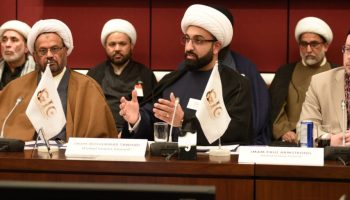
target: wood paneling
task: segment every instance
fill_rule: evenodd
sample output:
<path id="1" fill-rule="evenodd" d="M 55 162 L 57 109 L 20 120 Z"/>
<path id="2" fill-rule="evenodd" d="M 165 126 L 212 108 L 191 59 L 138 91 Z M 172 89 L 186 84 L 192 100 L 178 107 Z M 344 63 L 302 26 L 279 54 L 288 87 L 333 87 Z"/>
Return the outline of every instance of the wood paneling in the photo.
<path id="1" fill-rule="evenodd" d="M 135 183 L 179 184 L 182 185 L 214 185 L 216 188 L 216 196 L 218 200 L 235 199 L 254 199 L 254 182 L 253 177 L 254 169 L 254 165 L 237 165 L 237 156 L 233 156 L 230 161 L 214 161 L 210 160 L 208 155 L 198 155 L 198 160 L 194 161 L 179 161 L 175 159 L 167 161 L 162 157 L 154 157 L 146 156 L 144 161 L 107 161 L 85 160 L 69 160 L 65 158 L 63 150 L 58 154 L 54 154 L 53 159 L 47 159 L 47 154 L 44 153 L 36 154 L 31 159 L 31 151 L 26 151 L 23 153 L 0 153 L 0 180 L 16 180 L 39 181 L 72 182 Z"/>
<path id="2" fill-rule="evenodd" d="M 179 41 L 182 35 L 180 24 L 183 14 L 188 6 L 195 3 L 224 6 L 231 10 L 235 18 L 234 35 L 231 48 L 253 61 L 257 65 L 259 72 L 274 72 L 282 65 L 288 62 L 293 62 L 300 59 L 298 47 L 294 37 L 294 29 L 297 21 L 306 16 L 315 16 L 324 19 L 332 28 L 334 35 L 334 40 L 327 53 L 329 61 L 342 65 L 342 55 L 340 49 L 345 40 L 347 32 L 350 27 L 347 20 L 350 16 L 350 0 L 322 0 L 315 2 L 302 0 L 246 1 L 241 0 L 233 1 L 218 0 L 214 2 L 209 0 L 196 1 L 192 0 L 173 1 L 153 0 L 144 1 L 134 0 L 125 1 L 77 0 L 2 0 L 0 10 L 0 23 L 16 18 L 32 25 L 39 19 L 56 18 L 65 22 L 72 30 L 75 48 L 69 59 L 69 66 L 75 68 L 89 68 L 99 63 L 105 59 L 105 53 L 100 41 L 100 34 L 104 23 L 108 20 L 114 18 L 123 18 L 133 23 L 138 33 L 137 42 L 134 53 L 134 58 L 155 70 L 171 70 L 176 69 L 178 64 L 183 58 L 183 52 L 184 48 Z"/>
<path id="3" fill-rule="evenodd" d="M 61 20 L 66 23 L 71 30 L 73 35 L 74 49 L 68 60 L 68 65 L 73 68 L 89 68 L 98 64 L 105 60 L 105 52 L 101 42 L 101 33 L 104 23 L 113 18 L 121 18 L 127 20 L 133 24 L 137 32 L 137 42 L 133 54 L 135 59 L 149 66 L 149 35 L 150 31 L 149 26 L 150 22 L 149 13 L 149 1 L 130 0 L 126 1 L 76 0 L 19 0 L 19 15 L 20 19 L 28 18 L 32 25 L 37 21 L 41 19 L 48 19 L 53 18 Z"/>
<path id="4" fill-rule="evenodd" d="M 290 0 L 290 36 L 289 40 L 290 44 L 290 62 L 294 61 L 300 58 L 298 49 L 294 34 L 295 27 L 297 23 L 300 19 L 304 17 L 311 16 L 317 17 L 322 19 L 329 25 L 332 30 L 333 34 L 333 41 L 328 50 L 327 55 L 327 59 L 331 62 L 341 65 L 343 64 L 343 57 L 341 51 L 341 46 L 345 44 L 346 37 L 349 30 L 350 26 L 347 19 L 350 19 L 350 1 L 346 0 L 321 0 L 316 3 L 311 1 L 295 0 Z"/>

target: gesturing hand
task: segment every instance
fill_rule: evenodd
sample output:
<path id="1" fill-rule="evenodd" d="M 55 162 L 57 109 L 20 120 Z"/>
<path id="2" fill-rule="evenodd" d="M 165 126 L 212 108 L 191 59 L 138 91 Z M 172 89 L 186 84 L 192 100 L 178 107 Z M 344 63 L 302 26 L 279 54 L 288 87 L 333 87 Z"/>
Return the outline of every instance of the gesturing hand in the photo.
<path id="1" fill-rule="evenodd" d="M 172 119 L 174 112 L 175 103 L 176 99 L 174 94 L 172 92 L 170 95 L 170 100 L 163 99 L 159 99 L 157 104 L 155 102 L 153 110 L 155 117 L 170 124 L 171 124 Z M 184 113 L 180 105 L 179 103 L 175 111 L 175 115 L 173 127 L 177 127 L 181 126 L 184 115 Z"/>

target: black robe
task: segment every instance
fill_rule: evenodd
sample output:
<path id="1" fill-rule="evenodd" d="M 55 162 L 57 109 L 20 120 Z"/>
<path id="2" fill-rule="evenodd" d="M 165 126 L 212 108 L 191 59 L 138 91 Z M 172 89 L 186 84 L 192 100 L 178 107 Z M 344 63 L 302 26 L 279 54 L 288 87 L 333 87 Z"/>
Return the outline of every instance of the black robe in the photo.
<path id="1" fill-rule="evenodd" d="M 100 85 L 105 95 L 108 104 L 111 110 L 116 123 L 117 128 L 121 130 L 125 123 L 125 121 L 119 114 L 120 97 L 124 96 L 130 99 L 131 95 L 131 91 L 135 88 L 133 87 L 141 80 L 144 96 L 144 97 L 149 95 L 156 85 L 157 81 L 152 71 L 148 68 L 142 64 L 132 60 L 131 59 L 120 75 L 116 75 L 113 70 L 113 68 L 109 60 L 107 60 L 102 63 L 90 69 L 87 74 L 96 80 Z M 139 98 L 140 102 L 143 98 Z"/>
<path id="2" fill-rule="evenodd" d="M 256 65 L 246 58 L 239 54 L 235 52 L 231 51 L 231 54 L 236 65 L 236 70 L 241 74 L 242 74 L 249 79 L 251 85 L 252 95 L 252 104 L 253 108 L 252 111 L 252 121 L 254 144 L 257 145 L 268 145 L 271 141 L 272 135 L 269 124 L 269 117 L 271 108 L 271 104 L 270 99 L 268 88 L 260 73 L 257 69 Z"/>
<path id="3" fill-rule="evenodd" d="M 291 81 L 294 70 L 297 63 L 298 62 L 293 62 L 295 63 L 290 63 L 282 66 L 278 69 L 270 86 L 269 89 L 270 94 L 271 98 L 271 106 L 272 104 L 271 111 L 270 126 L 272 127 L 274 122 L 281 111 L 283 105 L 287 98 L 289 85 Z M 339 66 L 340 65 L 330 63 L 331 67 L 334 68 Z"/>
<path id="4" fill-rule="evenodd" d="M 270 113 L 271 107 L 270 103 L 270 98 L 267 86 L 256 66 L 254 63 L 245 57 L 233 51 L 228 51 L 222 61 L 219 60 L 219 62 L 235 70 L 242 75 L 244 75 L 250 81 L 252 96 L 252 117 L 253 139 L 253 143 L 256 145 L 268 145 L 271 141 L 272 135 L 269 124 Z M 185 68 L 184 62 L 180 62 L 179 69 Z"/>
<path id="5" fill-rule="evenodd" d="M 251 116 L 252 110 L 251 103 L 251 93 L 249 81 L 247 79 L 228 67 L 220 65 L 219 67 L 219 71 L 223 88 L 222 87 L 224 101 L 226 108 L 232 120 L 223 136 L 221 138 L 222 144 L 252 144 L 252 137 Z M 180 79 L 187 73 L 187 69 L 181 69 L 166 75 L 159 83 L 155 89 L 152 95 L 145 99 L 140 110 L 141 120 L 137 132 L 130 133 L 127 126 L 124 127 L 122 137 L 127 138 L 143 138 L 153 140 L 153 123 L 157 121 L 153 114 L 152 110 L 154 102 L 160 98 L 169 99 L 169 96 L 164 96 L 164 91 Z M 210 145 L 209 144 L 199 124 L 198 120 L 193 112 L 185 112 L 185 115 L 183 125 L 192 121 L 197 131 L 197 144 L 200 145 Z M 177 136 L 173 134 L 173 138 L 176 141 Z M 218 145 L 217 141 L 211 145 Z M 180 102 L 183 98 L 180 96 Z M 203 94 L 204 90 L 200 92 Z M 187 88 L 183 88 L 185 91 Z"/>

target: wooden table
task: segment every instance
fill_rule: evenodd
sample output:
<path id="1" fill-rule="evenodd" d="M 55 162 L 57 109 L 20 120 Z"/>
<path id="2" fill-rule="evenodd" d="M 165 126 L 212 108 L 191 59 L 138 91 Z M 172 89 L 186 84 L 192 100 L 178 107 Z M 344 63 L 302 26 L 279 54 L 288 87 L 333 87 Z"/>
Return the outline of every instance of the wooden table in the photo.
<path id="1" fill-rule="evenodd" d="M 287 200 L 291 199 L 296 200 L 304 199 L 331 200 L 338 200 L 342 195 L 346 194 L 349 199 L 350 195 L 350 167 L 344 166 L 339 162 L 333 161 L 326 161 L 325 166 L 321 167 L 295 166 L 258 165 L 255 166 L 255 196 L 257 200 L 261 200 L 266 199 L 270 200 L 279 199 Z"/>
<path id="2" fill-rule="evenodd" d="M 237 163 L 237 156 L 231 156 L 230 161 L 215 161 L 210 159 L 208 155 L 198 155 L 198 160 L 194 161 L 181 161 L 174 158 L 170 160 L 165 160 L 164 157 L 152 157 L 148 155 L 141 161 L 116 161 L 76 160 L 70 160 L 65 157 L 63 150 L 54 154 L 53 158 L 49 159 L 47 154 L 44 153 L 31 155 L 31 151 L 26 151 L 22 153 L 0 153 L 0 180 L 24 180 L 37 181 L 115 183 L 140 183 L 163 184 L 196 185 L 212 185 L 216 186 L 216 199 L 257 199 L 257 200 L 268 199 L 338 199 L 345 193 L 350 198 L 350 167 L 344 166 L 339 162 L 333 161 L 326 161 L 324 167 L 292 166 L 264 165 L 252 165 L 254 164 L 243 165 Z"/>
<path id="3" fill-rule="evenodd" d="M 254 165 L 241 165 L 237 164 L 237 156 L 232 156 L 229 161 L 216 161 L 210 160 L 208 155 L 198 155 L 198 160 L 194 161 L 165 160 L 164 157 L 152 157 L 147 155 L 144 161 L 105 161 L 83 160 L 69 160 L 64 155 L 64 151 L 60 149 L 60 152 L 54 154 L 52 159 L 49 159 L 47 154 L 43 153 L 31 155 L 31 151 L 26 151 L 22 153 L 0 153 L 0 180 L 19 180 L 42 181 L 69 182 L 91 182 L 114 183 L 137 183 L 199 185 L 212 185 L 216 186 L 216 199 L 254 199 Z"/>

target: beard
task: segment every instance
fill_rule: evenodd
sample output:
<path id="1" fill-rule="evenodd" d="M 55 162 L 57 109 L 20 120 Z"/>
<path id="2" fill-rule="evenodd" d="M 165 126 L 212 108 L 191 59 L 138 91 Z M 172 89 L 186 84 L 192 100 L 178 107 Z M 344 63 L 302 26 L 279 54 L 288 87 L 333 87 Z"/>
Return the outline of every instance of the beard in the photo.
<path id="1" fill-rule="evenodd" d="M 67 60 L 63 58 L 62 60 L 58 61 L 53 59 L 49 59 L 44 62 L 46 63 L 39 62 L 41 63 L 37 63 L 37 64 L 40 68 L 42 72 L 44 72 L 47 66 L 47 63 L 49 63 L 49 67 L 53 76 L 55 76 L 62 72 L 63 68 L 66 67 L 67 61 Z"/>
<path id="2" fill-rule="evenodd" d="M 309 66 L 315 66 L 317 64 L 321 64 L 321 63 L 323 60 L 325 56 L 325 52 L 320 52 L 320 53 L 316 55 L 312 55 L 302 56 L 304 60 L 305 63 Z"/>
<path id="3" fill-rule="evenodd" d="M 131 51 L 130 51 L 125 55 L 124 55 L 118 52 L 114 52 L 113 55 L 109 56 L 108 57 L 108 58 L 112 64 L 116 65 L 117 66 L 122 66 L 127 62 L 129 61 L 132 55 Z M 121 59 L 115 59 L 114 57 L 119 54 L 121 57 Z"/>
<path id="4" fill-rule="evenodd" d="M 196 71 L 202 68 L 207 65 L 212 61 L 213 57 L 213 49 L 211 49 L 207 54 L 200 58 L 194 53 L 191 51 L 185 52 L 185 67 L 190 71 Z M 195 59 L 187 59 L 187 55 L 191 55 L 195 57 Z"/>
<path id="5" fill-rule="evenodd" d="M 25 55 L 24 51 L 22 52 L 15 52 L 11 55 L 3 55 L 3 59 L 7 62 L 9 63 L 18 61 L 19 60 L 20 60 L 23 55 L 24 53 Z"/>

